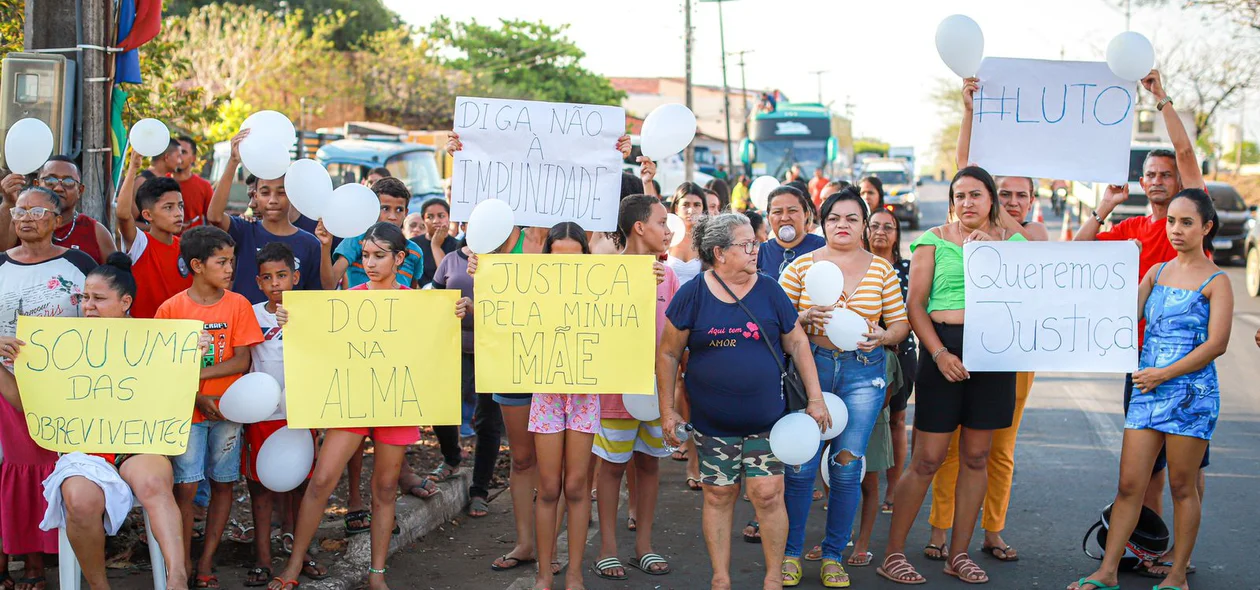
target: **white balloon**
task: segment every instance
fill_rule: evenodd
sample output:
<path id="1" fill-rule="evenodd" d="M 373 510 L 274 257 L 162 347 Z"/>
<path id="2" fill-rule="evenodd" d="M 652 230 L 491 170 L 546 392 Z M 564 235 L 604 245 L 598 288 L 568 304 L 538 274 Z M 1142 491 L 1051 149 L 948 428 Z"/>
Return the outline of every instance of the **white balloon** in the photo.
<path id="1" fill-rule="evenodd" d="M 824 392 L 823 395 L 825 404 L 830 415 L 832 423 L 831 427 L 824 431 L 821 436 L 822 440 L 830 440 L 840 435 L 843 431 L 847 424 L 848 416 L 847 406 L 844 403 L 837 395 L 829 392 Z"/>
<path id="2" fill-rule="evenodd" d="M 769 437 L 769 443 L 773 454 L 786 465 L 797 466 L 805 463 L 815 456 L 818 452 L 821 439 L 818 425 L 812 417 L 803 413 L 792 413 L 783 417 L 772 427 Z"/>
<path id="3" fill-rule="evenodd" d="M 636 419 L 644 422 L 648 422 L 660 419 L 659 405 L 657 395 L 626 394 L 621 397 L 627 411 Z"/>
<path id="4" fill-rule="evenodd" d="M 1118 77 L 1129 82 L 1136 82 L 1148 75 L 1155 65 L 1155 54 L 1151 42 L 1142 34 L 1130 30 L 1119 34 L 1110 41 L 1106 53 L 1106 60 L 1110 69 Z"/>
<path id="5" fill-rule="evenodd" d="M 264 372 L 254 372 L 243 375 L 230 386 L 221 398 L 219 406 L 220 412 L 230 421 L 242 424 L 250 424 L 262 421 L 273 415 L 279 406 L 282 393 L 280 386 L 274 377 Z"/>
<path id="6" fill-rule="evenodd" d="M 505 201 L 497 199 L 487 199 L 477 204 L 470 215 L 466 237 L 468 247 L 476 254 L 487 254 L 494 251 L 504 244 L 515 227 L 514 212 L 510 204 Z"/>
<path id="7" fill-rule="evenodd" d="M 967 78 L 975 76 L 983 59 L 984 51 L 984 40 L 982 30 L 976 22 L 967 16 L 955 14 L 946 18 L 938 25 L 935 39 L 938 53 L 947 66 L 960 77 Z"/>
<path id="8" fill-rule="evenodd" d="M 331 200 L 333 192 L 332 179 L 323 165 L 311 159 L 300 159 L 291 164 L 285 174 L 285 190 L 290 203 L 308 218 L 317 220 L 322 218 L 326 207 Z"/>
<path id="9" fill-rule="evenodd" d="M 271 110 L 263 110 L 250 115 L 241 125 L 241 130 L 251 129 L 250 137 L 266 136 L 280 142 L 287 148 L 292 146 L 296 141 L 296 129 L 288 117 L 281 113 Z"/>
<path id="10" fill-rule="evenodd" d="M 156 157 L 165 152 L 170 144 L 170 135 L 169 130 L 165 124 L 159 120 L 151 118 L 146 118 L 136 122 L 132 127 L 127 139 L 135 151 L 145 157 Z"/>
<path id="11" fill-rule="evenodd" d="M 656 162 L 679 153 L 691 143 L 696 133 L 697 125 L 695 115 L 684 104 L 668 103 L 657 107 L 645 118 L 640 135 L 642 153 Z"/>
<path id="12" fill-rule="evenodd" d="M 44 165 L 52 153 L 54 141 L 52 132 L 43 120 L 32 118 L 24 118 L 13 124 L 6 134 L 4 146 L 5 162 L 11 173 L 25 175 L 34 172 Z"/>
<path id="13" fill-rule="evenodd" d="M 259 450 L 256 460 L 257 470 L 260 482 L 268 489 L 277 492 L 285 492 L 293 490 L 307 478 L 314 460 L 315 449 L 311 431 L 306 429 L 293 429 L 286 427 L 277 431 L 267 438 Z"/>
<path id="14" fill-rule="evenodd" d="M 820 261 L 813 264 L 807 272 L 804 278 L 804 288 L 814 306 L 832 305 L 839 301 L 844 292 L 844 277 L 842 272 L 835 264 L 828 261 Z"/>
<path id="15" fill-rule="evenodd" d="M 780 183 L 777 179 L 771 176 L 762 176 L 755 179 L 750 186 L 749 191 L 749 198 L 753 205 L 760 211 L 766 211 L 768 208 L 768 200 L 770 192 L 779 187 Z"/>
<path id="16" fill-rule="evenodd" d="M 685 224 L 681 217 L 673 213 L 669 213 L 667 219 L 667 225 L 672 233 L 670 246 L 673 247 L 682 243 L 686 235 L 686 229 Z"/>
<path id="17" fill-rule="evenodd" d="M 352 238 L 363 234 L 370 227 L 378 221 L 380 210 L 380 200 L 369 187 L 354 183 L 342 185 L 333 191 L 323 211 L 322 219 L 326 228 L 332 235 L 342 238 Z"/>
<path id="18" fill-rule="evenodd" d="M 846 308 L 833 310 L 831 318 L 825 324 L 825 331 L 828 338 L 839 350 L 849 351 L 856 350 L 858 343 L 868 340 L 865 335 L 869 330 L 866 320 L 855 312 Z"/>
<path id="19" fill-rule="evenodd" d="M 279 178 L 285 174 L 291 162 L 291 153 L 288 146 L 270 136 L 263 135 L 257 136 L 251 135 L 241 142 L 239 150 L 242 162 L 248 171 L 263 180 L 271 180 Z"/>

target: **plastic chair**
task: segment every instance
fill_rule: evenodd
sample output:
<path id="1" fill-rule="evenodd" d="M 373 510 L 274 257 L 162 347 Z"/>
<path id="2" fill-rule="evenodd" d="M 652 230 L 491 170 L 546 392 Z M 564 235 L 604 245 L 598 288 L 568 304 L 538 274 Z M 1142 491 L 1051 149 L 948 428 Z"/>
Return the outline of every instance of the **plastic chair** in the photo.
<path id="1" fill-rule="evenodd" d="M 61 590 L 81 590 L 82 580 L 81 569 L 65 530 L 61 528 L 58 533 L 59 557 L 59 581 Z M 166 583 L 167 573 L 162 551 L 156 539 L 149 534 L 148 544 L 155 590 L 166 590 Z M 143 516 L 146 533 L 151 531 L 148 513 L 140 505 L 136 499 L 132 507 L 141 507 Z"/>

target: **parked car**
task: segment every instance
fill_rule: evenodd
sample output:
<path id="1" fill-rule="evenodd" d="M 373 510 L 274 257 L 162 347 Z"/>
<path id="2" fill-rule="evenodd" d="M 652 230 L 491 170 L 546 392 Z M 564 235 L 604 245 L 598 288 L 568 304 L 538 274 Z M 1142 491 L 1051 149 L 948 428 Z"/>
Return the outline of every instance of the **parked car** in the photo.
<path id="1" fill-rule="evenodd" d="M 1248 227 L 1252 225 L 1254 207 L 1249 207 L 1235 188 L 1227 183 L 1208 181 L 1206 187 L 1213 200 L 1219 220 L 1219 228 L 1212 244 L 1215 253 L 1214 257 L 1218 263 L 1226 263 L 1237 257 L 1245 256 L 1247 252 L 1248 234 Z"/>
<path id="2" fill-rule="evenodd" d="M 319 148 L 314 159 L 327 168 L 332 179 L 334 187 L 350 183 L 357 183 L 367 176 L 372 168 L 383 166 L 389 169 L 391 174 L 404 182 L 412 194 L 408 209 L 410 214 L 419 212 L 421 204 L 431 198 L 445 197 L 434 155 L 436 150 L 428 145 L 379 140 L 344 139 L 331 142 Z"/>

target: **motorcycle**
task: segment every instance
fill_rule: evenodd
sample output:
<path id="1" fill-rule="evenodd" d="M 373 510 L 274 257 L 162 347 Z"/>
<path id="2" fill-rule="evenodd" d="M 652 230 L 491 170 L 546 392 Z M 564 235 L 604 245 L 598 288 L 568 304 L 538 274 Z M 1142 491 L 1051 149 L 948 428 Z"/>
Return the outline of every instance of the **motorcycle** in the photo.
<path id="1" fill-rule="evenodd" d="M 1065 187 L 1054 188 L 1052 195 L 1052 209 L 1057 216 L 1062 216 L 1064 213 L 1066 205 L 1068 192 Z"/>

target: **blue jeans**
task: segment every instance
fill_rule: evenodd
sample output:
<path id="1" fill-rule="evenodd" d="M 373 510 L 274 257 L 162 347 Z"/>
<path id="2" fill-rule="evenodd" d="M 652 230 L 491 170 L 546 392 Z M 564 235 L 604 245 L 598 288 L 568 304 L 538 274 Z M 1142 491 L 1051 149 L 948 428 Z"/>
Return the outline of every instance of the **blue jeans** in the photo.
<path id="1" fill-rule="evenodd" d="M 811 345 L 822 389 L 839 395 L 848 410 L 848 421 L 843 432 L 829 443 L 828 461 L 830 490 L 825 537 L 822 547 L 824 559 L 840 560 L 852 533 L 852 528 L 860 503 L 864 461 L 854 460 L 841 467 L 835 457 L 844 449 L 858 459 L 863 456 L 876 422 L 883 407 L 886 391 L 884 350 L 880 348 L 870 353 L 833 351 Z M 785 552 L 786 557 L 802 556 L 807 521 L 812 503 L 813 488 L 823 448 L 829 441 L 823 441 L 816 456 L 799 467 L 790 467 L 785 470 L 785 502 L 789 520 L 789 528 Z"/>

